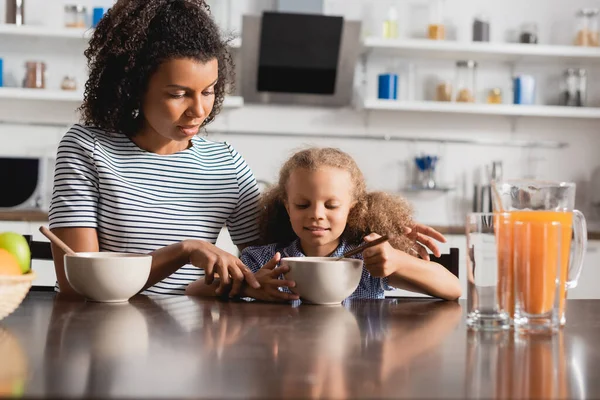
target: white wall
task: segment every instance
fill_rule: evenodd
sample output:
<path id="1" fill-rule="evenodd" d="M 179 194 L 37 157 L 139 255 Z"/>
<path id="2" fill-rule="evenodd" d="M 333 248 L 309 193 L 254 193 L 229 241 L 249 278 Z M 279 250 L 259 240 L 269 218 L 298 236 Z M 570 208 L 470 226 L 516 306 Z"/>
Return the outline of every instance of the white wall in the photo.
<path id="1" fill-rule="evenodd" d="M 597 217 L 589 205 L 590 193 L 589 181 L 593 170 L 600 165 L 597 155 L 600 144 L 596 121 L 562 119 L 518 118 L 513 131 L 510 118 L 377 111 L 365 112 L 350 108 L 340 109 L 248 105 L 240 109 L 225 111 L 208 131 L 228 129 L 248 134 L 209 135 L 216 140 L 228 140 L 245 156 L 258 178 L 273 181 L 281 164 L 292 151 L 306 145 L 337 146 L 351 153 L 364 171 L 371 188 L 396 191 L 409 183 L 413 157 L 422 151 L 435 152 L 441 156 L 438 174 L 438 181 L 457 187 L 455 191 L 445 194 L 416 194 L 408 196 L 415 205 L 418 220 L 430 224 L 461 224 L 465 213 L 470 210 L 473 176 L 477 169 L 493 160 L 503 160 L 506 177 L 533 177 L 576 181 L 578 185 L 578 206 L 591 218 Z M 456 40 L 469 41 L 473 14 L 484 12 L 492 17 L 492 40 L 500 41 L 504 33 L 527 21 L 537 21 L 541 43 L 567 44 L 572 40 L 575 26 L 575 12 L 580 7 L 600 5 L 599 1 L 579 0 L 538 0 L 497 2 L 474 0 L 447 0 L 447 18 L 455 28 Z M 57 87 L 64 73 L 76 73 L 82 86 L 85 74 L 82 44 L 72 40 L 7 40 L 2 37 L 0 44 L 0 57 L 4 58 L 6 72 L 13 73 L 17 81 L 22 78 L 23 62 L 28 59 L 42 59 L 48 63 L 48 87 Z M 52 154 L 65 128 L 32 126 L 15 126 L 3 123 L 0 127 L 0 154 Z M 390 1 L 326 0 L 326 11 L 331 14 L 342 14 L 350 18 L 365 18 L 365 29 L 377 33 Z M 74 113 L 63 105 L 38 102 L 0 101 L 0 120 L 16 119 L 22 122 L 52 117 L 62 120 Z M 212 0 L 214 10 L 226 31 L 241 32 L 241 13 L 259 12 L 272 6 L 273 0 L 234 0 L 229 2 Z M 562 149 L 542 149 L 444 144 L 443 140 L 449 138 L 533 139 L 565 141 L 569 147 Z M 400 35 L 420 35 L 426 22 L 425 1 L 396 1 L 400 14 Z M 26 15 L 28 21 L 51 26 L 61 26 L 63 5 L 68 1 L 48 0 L 28 0 Z M 415 98 L 424 98 L 424 83 L 433 76 L 452 78 L 454 73 L 453 63 L 427 60 L 410 60 L 415 66 Z M 510 69 L 507 65 L 480 64 L 478 85 L 482 94 L 488 86 L 503 86 L 505 98 L 510 98 Z M 516 70 L 535 74 L 541 84 L 540 101 L 550 100 L 558 89 L 551 85 L 552 79 L 562 72 L 564 65 L 517 65 Z M 319 133 L 362 134 L 387 134 L 412 138 L 415 142 L 389 142 L 342 139 L 319 139 Z M 374 79 L 377 73 L 387 66 L 388 60 L 373 56 L 368 62 L 366 96 L 375 97 Z M 250 131 L 313 133 L 315 138 L 298 139 L 254 137 Z M 594 105 L 600 106 L 600 89 L 596 83 L 597 69 L 590 70 L 589 88 Z M 419 143 L 419 137 L 440 137 L 440 143 Z M 89 1 L 79 3 L 109 5 L 112 1 Z M 361 92 L 360 79 L 357 75 L 356 90 Z M 399 66 L 407 60 L 393 60 Z"/>

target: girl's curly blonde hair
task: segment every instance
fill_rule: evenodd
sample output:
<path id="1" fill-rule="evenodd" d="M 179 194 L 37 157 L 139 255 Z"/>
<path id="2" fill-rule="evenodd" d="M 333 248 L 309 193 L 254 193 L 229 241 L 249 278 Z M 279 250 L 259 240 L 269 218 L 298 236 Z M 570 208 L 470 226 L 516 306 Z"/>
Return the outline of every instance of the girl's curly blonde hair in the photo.
<path id="1" fill-rule="evenodd" d="M 414 244 L 405 234 L 406 227 L 413 229 L 412 208 L 403 198 L 382 192 L 375 192 L 367 193 L 364 176 L 351 156 L 337 148 L 310 148 L 294 154 L 283 166 L 280 172 L 278 183 L 261 196 L 261 211 L 259 215 L 260 237 L 260 244 L 278 243 L 287 244 L 297 239 L 291 225 L 289 216 L 284 204 L 287 197 L 286 185 L 292 172 L 299 168 L 314 170 L 324 167 L 333 167 L 349 172 L 354 186 L 352 191 L 353 198 L 356 202 L 349 214 L 346 227 L 342 235 L 344 239 L 352 243 L 360 243 L 366 235 L 375 232 L 381 235 L 387 234 L 394 237 L 389 243 L 395 248 L 407 252 Z"/>

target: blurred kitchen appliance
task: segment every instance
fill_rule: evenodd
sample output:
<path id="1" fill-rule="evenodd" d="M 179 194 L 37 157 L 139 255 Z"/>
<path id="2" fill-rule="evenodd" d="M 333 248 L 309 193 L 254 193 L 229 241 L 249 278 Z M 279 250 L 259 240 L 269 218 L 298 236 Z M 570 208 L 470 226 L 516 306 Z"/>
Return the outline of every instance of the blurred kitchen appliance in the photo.
<path id="1" fill-rule="evenodd" d="M 42 157 L 16 157 L 2 156 L 0 159 L 0 170 L 9 172 L 3 175 L 2 188 L 2 194 L 0 197 L 0 210 L 27 209 L 46 210 L 48 209 L 52 191 L 53 159 Z"/>
<path id="2" fill-rule="evenodd" d="M 439 159 L 438 156 L 432 155 L 422 155 L 414 158 L 417 169 L 417 174 L 416 181 L 414 186 L 419 188 L 426 189 L 435 189 L 437 185 L 435 178 L 435 170 L 437 163 Z"/>
<path id="3" fill-rule="evenodd" d="M 560 105 L 578 107 L 584 107 L 587 103 L 587 73 L 585 69 L 567 68 L 563 74 L 563 79 L 561 83 L 561 88 Z"/>
<path id="4" fill-rule="evenodd" d="M 354 73 L 360 50 L 360 39 L 361 23 L 357 21 L 348 21 L 341 17 L 312 14 L 266 12 L 261 16 L 244 15 L 243 19 L 241 59 L 242 92 L 245 102 L 299 104 L 318 106 L 345 106 L 351 104 L 353 89 Z"/>
<path id="5" fill-rule="evenodd" d="M 484 168 L 484 175 L 480 170 L 476 175 L 474 187 L 473 212 L 493 212 L 492 204 L 491 183 L 494 180 L 498 181 L 502 180 L 503 174 L 502 165 L 502 161 L 495 161 L 490 165 L 486 165 Z"/>

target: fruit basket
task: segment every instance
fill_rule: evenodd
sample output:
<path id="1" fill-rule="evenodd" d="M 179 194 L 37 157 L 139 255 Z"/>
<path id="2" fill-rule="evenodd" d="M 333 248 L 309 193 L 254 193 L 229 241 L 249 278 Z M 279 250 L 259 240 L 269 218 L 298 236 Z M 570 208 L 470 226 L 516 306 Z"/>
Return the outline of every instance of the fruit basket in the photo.
<path id="1" fill-rule="evenodd" d="M 0 275 L 0 320 L 12 313 L 21 303 L 31 288 L 32 282 L 36 277 L 35 272 L 31 271 L 30 272 L 22 275 Z"/>

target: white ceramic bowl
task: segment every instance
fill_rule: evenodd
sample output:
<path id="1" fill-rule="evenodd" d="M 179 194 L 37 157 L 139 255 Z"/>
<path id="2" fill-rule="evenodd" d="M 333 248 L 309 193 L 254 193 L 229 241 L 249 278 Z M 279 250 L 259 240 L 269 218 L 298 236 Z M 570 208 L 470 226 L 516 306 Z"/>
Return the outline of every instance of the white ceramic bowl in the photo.
<path id="1" fill-rule="evenodd" d="M 91 300 L 101 302 L 124 302 L 140 291 L 146 283 L 149 275 L 153 256 L 140 254 L 101 252 L 81 252 L 74 255 L 64 255 L 65 272 L 67 279 L 72 288 L 80 294 Z"/>
<path id="2" fill-rule="evenodd" d="M 281 259 L 280 264 L 289 266 L 290 270 L 286 275 L 286 279 L 295 281 L 296 286 L 290 289 L 300 296 L 302 300 L 316 304 L 338 304 L 353 293 L 358 286 L 362 275 L 363 261 L 358 259 L 345 259 L 338 261 L 328 257 L 290 257 Z"/>

